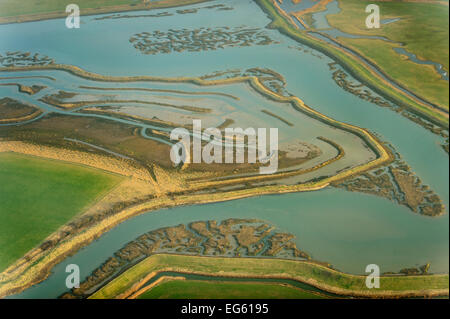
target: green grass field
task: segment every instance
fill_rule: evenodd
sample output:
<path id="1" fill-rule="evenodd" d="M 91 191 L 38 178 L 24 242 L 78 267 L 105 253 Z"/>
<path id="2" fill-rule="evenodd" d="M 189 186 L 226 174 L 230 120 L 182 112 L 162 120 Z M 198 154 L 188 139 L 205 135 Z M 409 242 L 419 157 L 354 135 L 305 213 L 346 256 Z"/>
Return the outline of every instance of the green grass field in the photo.
<path id="1" fill-rule="evenodd" d="M 126 271 L 93 294 L 90 298 L 95 299 L 111 299 L 128 290 L 136 283 L 151 272 L 176 271 L 186 273 L 194 273 L 214 276 L 218 274 L 234 277 L 258 277 L 262 276 L 276 278 L 282 276 L 301 281 L 312 280 L 321 286 L 327 286 L 339 289 L 342 293 L 347 292 L 374 293 L 365 286 L 365 276 L 359 276 L 342 273 L 314 263 L 277 259 L 244 258 L 205 257 L 159 254 L 149 257 Z M 380 288 L 375 293 L 382 294 L 400 293 L 407 290 L 421 291 L 428 290 L 444 289 L 449 290 L 449 275 L 430 275 L 426 276 L 392 276 L 380 278 Z"/>
<path id="2" fill-rule="evenodd" d="M 289 285 L 284 285 L 272 283 L 236 282 L 204 281 L 200 280 L 172 280 L 161 283 L 139 296 L 138 299 L 231 299 L 250 299 L 254 298 L 259 299 L 320 299 L 324 297 L 305 291 Z"/>
<path id="3" fill-rule="evenodd" d="M 421 59 L 441 63 L 448 72 L 449 68 L 449 7 L 444 5 L 433 3 L 422 3 L 362 0 L 339 0 L 340 13 L 327 16 L 331 26 L 348 33 L 363 35 L 382 36 L 396 42 L 404 44 L 404 48 Z M 393 51 L 393 47 L 401 45 L 378 40 L 339 38 L 345 45 L 354 49 L 377 64 L 385 73 L 389 74 L 392 78 L 420 96 L 447 109 L 449 104 L 448 82 L 442 79 L 432 66 L 423 65 L 407 60 L 402 56 Z M 394 18 L 400 18 L 400 20 L 389 24 L 383 25 L 378 29 L 367 29 L 365 25 L 366 14 L 365 7 L 372 2 L 380 6 L 381 19 Z"/>
<path id="4" fill-rule="evenodd" d="M 82 15 L 84 10 L 92 11 L 100 8 L 107 11 L 104 12 L 113 12 L 115 6 L 124 5 L 131 5 L 139 9 L 148 8 L 163 8 L 202 2 L 206 0 L 161 0 L 154 2 L 150 1 L 144 4 L 144 0 L 79 0 L 71 2 L 70 1 L 64 2 L 60 0 L 24 0 L 20 1 L 20 5 L 17 5 L 17 0 L 0 0 L 0 17 L 13 17 L 39 14 L 58 13 L 65 13 L 65 9 L 68 4 L 73 3 L 78 5 Z M 111 7 L 111 11 L 107 10 Z"/>
<path id="5" fill-rule="evenodd" d="M 42 241 L 48 236 L 117 184 L 122 178 L 102 171 L 68 163 L 12 153 L 0 153 L 0 265 L 0 272 Z"/>

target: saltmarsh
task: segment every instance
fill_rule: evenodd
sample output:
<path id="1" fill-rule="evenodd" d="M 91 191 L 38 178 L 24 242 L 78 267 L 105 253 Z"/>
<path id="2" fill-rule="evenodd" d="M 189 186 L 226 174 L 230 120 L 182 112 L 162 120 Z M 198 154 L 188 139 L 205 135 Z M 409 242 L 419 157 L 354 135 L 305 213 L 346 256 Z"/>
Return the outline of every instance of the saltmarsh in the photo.
<path id="1" fill-rule="evenodd" d="M 224 298 L 243 299 L 251 298 L 272 299 L 319 299 L 324 297 L 299 289 L 289 285 L 285 285 L 274 283 L 250 282 L 226 282 L 214 281 L 192 280 L 172 280 L 163 282 L 139 296 L 138 299 L 184 299 L 188 298 L 195 299 L 220 299 Z"/>
<path id="2" fill-rule="evenodd" d="M 412 62 L 406 59 L 406 57 L 394 52 L 393 47 L 403 46 L 407 51 L 416 54 L 422 60 L 440 63 L 448 72 L 449 66 L 449 56 L 448 49 L 449 45 L 448 34 L 449 19 L 448 6 L 443 4 L 422 2 L 418 3 L 408 2 L 344 0 L 339 0 L 339 6 L 341 10 L 338 14 L 332 14 L 327 16 L 330 25 L 344 32 L 354 34 L 386 37 L 397 44 L 375 39 L 362 39 L 338 38 L 341 42 L 363 54 L 394 79 L 418 95 L 448 110 L 448 82 L 443 80 L 433 67 Z M 373 2 L 380 6 L 381 19 L 400 18 L 398 21 L 382 26 L 378 29 L 367 29 L 365 25 L 365 7 Z"/>
<path id="3" fill-rule="evenodd" d="M 172 271 L 181 273 L 249 278 L 282 278 L 295 280 L 306 283 L 320 289 L 337 294 L 371 297 L 395 297 L 419 295 L 428 296 L 443 294 L 448 294 L 448 275 L 412 276 L 381 276 L 380 281 L 381 290 L 371 291 L 366 287 L 365 282 L 366 276 L 361 276 L 346 274 L 314 263 L 308 262 L 278 259 L 232 258 L 188 256 L 161 254 L 148 257 L 120 275 L 92 295 L 90 299 L 126 298 L 142 286 L 153 275 L 159 272 Z"/>
<path id="4" fill-rule="evenodd" d="M 41 159 L 29 156 L 12 153 L 0 153 L 0 271 L 2 271 L 28 251 L 39 244 L 48 236 L 76 215 L 82 212 L 84 208 L 102 196 L 122 180 L 120 176 L 105 173 L 99 170 L 52 160 Z"/>

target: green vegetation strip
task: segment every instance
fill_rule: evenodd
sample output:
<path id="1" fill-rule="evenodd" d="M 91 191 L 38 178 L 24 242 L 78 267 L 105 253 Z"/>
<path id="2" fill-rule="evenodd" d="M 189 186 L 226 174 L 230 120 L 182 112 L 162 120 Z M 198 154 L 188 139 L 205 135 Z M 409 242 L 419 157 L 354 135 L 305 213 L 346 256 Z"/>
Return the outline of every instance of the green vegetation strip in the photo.
<path id="1" fill-rule="evenodd" d="M 53 160 L 49 160 L 13 153 L 0 153 L 0 192 L 1 196 L 0 207 L 0 272 L 41 242 L 52 233 L 117 184 L 122 178 L 99 170 Z"/>
<path id="2" fill-rule="evenodd" d="M 347 295 L 363 297 L 398 297 L 448 295 L 449 281 L 448 275 L 398 276 L 382 276 L 380 282 L 380 289 L 368 289 L 365 284 L 365 276 L 359 276 L 342 273 L 320 265 L 310 262 L 276 259 L 248 258 L 228 258 L 189 256 L 160 254 L 148 257 L 113 280 L 90 297 L 94 299 L 106 299 L 113 298 L 128 291 L 143 278 L 149 274 L 167 271 L 172 271 L 213 276 L 273 278 L 279 278 L 297 280 L 326 291 L 341 295 Z"/>
<path id="3" fill-rule="evenodd" d="M 324 297 L 294 287 L 286 284 L 268 283 L 240 282 L 223 282 L 195 280 L 170 280 L 161 283 L 139 296 L 138 299 L 320 299 Z"/>

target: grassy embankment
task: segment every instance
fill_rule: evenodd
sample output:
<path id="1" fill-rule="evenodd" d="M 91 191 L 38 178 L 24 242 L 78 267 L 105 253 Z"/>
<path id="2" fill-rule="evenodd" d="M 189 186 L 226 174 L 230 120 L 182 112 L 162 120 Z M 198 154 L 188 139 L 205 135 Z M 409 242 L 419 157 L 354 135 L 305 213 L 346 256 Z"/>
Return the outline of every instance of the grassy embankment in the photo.
<path id="1" fill-rule="evenodd" d="M 166 280 L 138 296 L 137 299 L 320 299 L 325 297 L 311 293 L 289 285 L 273 283 L 235 282 L 225 282 L 194 280 Z"/>
<path id="2" fill-rule="evenodd" d="M 449 106 L 449 100 L 448 81 L 443 80 L 441 76 L 436 71 L 434 66 L 418 64 L 395 52 L 394 47 L 402 47 L 409 52 L 415 54 L 419 59 L 440 63 L 448 72 L 449 68 L 449 14 L 448 7 L 442 4 L 421 2 L 420 3 L 364 0 L 339 0 L 340 13 L 327 16 L 330 25 L 344 32 L 360 35 L 380 36 L 388 38 L 396 43 L 375 39 L 357 39 L 340 37 L 339 41 L 368 59 L 375 64 L 397 82 L 406 87 L 417 95 L 447 110 Z M 367 29 L 365 25 L 366 14 L 365 9 L 367 5 L 373 3 L 379 6 L 382 19 L 400 18 L 399 21 L 383 25 L 378 29 Z"/>
<path id="3" fill-rule="evenodd" d="M 17 101 L 7 97 L 3 98 L 0 98 L 0 124 L 17 123 L 30 120 L 35 118 L 42 114 L 42 112 L 39 108 L 26 104 L 21 103 Z M 10 83 L 6 83 L 8 86 Z M 6 84 L 0 84 L 1 86 Z"/>
<path id="4" fill-rule="evenodd" d="M 287 36 L 291 38 L 314 48 L 338 61 L 346 70 L 366 85 L 387 98 L 402 106 L 406 107 L 410 110 L 444 127 L 448 127 L 448 116 L 442 112 L 424 104 L 418 100 L 405 94 L 404 92 L 396 88 L 388 82 L 384 80 L 375 72 L 366 67 L 363 61 L 347 53 L 343 50 L 332 46 L 325 42 L 314 38 L 310 36 L 305 32 L 298 29 L 292 24 L 288 20 L 285 16 L 277 10 L 271 0 L 254 0 L 271 18 L 272 22 L 269 27 L 278 30 Z"/>
<path id="5" fill-rule="evenodd" d="M 127 297 L 141 288 L 144 283 L 160 272 L 169 271 L 198 274 L 212 276 L 232 277 L 277 278 L 290 279 L 300 281 L 325 291 L 341 295 L 365 297 L 392 297 L 448 295 L 449 283 L 448 275 L 396 276 L 383 276 L 380 280 L 380 289 L 368 289 L 365 284 L 365 276 L 359 276 L 342 273 L 314 263 L 308 262 L 277 259 L 244 258 L 204 257 L 160 254 L 148 257 L 113 280 L 90 297 L 94 299 L 107 299 L 117 297 Z"/>
<path id="6" fill-rule="evenodd" d="M 66 6 L 72 2 L 62 2 L 59 0 L 22 0 L 18 6 L 16 0 L 2 0 L 0 3 L 0 24 L 7 23 L 15 23 L 67 17 L 65 10 Z M 140 10 L 166 8 L 181 6 L 209 1 L 210 0 L 162 0 L 155 2 L 151 2 L 144 4 L 143 0 L 79 0 L 75 2 L 80 7 L 81 15 L 91 15 L 96 14 Z"/>
<path id="7" fill-rule="evenodd" d="M 90 204 L 109 190 L 122 179 L 118 176 L 106 173 L 90 168 L 12 153 L 0 153 L 0 193 L 2 199 L 0 203 L 0 271 L 2 271 L 12 263 L 38 244 Z"/>

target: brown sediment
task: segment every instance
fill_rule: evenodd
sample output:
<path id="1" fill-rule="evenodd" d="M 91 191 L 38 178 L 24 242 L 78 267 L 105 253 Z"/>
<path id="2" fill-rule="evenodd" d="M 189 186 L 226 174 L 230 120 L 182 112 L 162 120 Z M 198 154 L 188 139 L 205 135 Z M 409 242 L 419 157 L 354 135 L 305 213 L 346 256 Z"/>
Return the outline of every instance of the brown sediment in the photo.
<path id="1" fill-rule="evenodd" d="M 38 110 L 37 110 L 31 114 L 20 117 L 18 117 L 7 119 L 0 119 L 0 124 L 4 124 L 21 123 L 27 121 L 29 121 L 36 118 L 42 114 L 42 111 Z"/>
<path id="2" fill-rule="evenodd" d="M 23 66 L 38 66 L 49 65 L 54 64 L 55 61 L 47 56 L 41 56 L 38 52 L 33 55 L 29 52 L 15 51 L 16 52 L 7 51 L 5 55 L 0 54 L 0 64 L 6 67 Z"/>
<path id="3" fill-rule="evenodd" d="M 35 118 L 42 114 L 42 111 L 38 108 L 34 106 L 27 104 L 22 103 L 16 100 L 6 97 L 1 99 L 0 100 L 0 124 L 18 123 L 30 120 Z"/>
<path id="4" fill-rule="evenodd" d="M 382 70 L 377 63 L 369 58 L 365 57 L 376 70 L 383 75 L 386 79 L 382 78 L 379 74 L 370 68 L 365 68 L 373 76 L 381 81 L 391 89 L 400 94 L 404 95 L 406 91 L 410 93 L 408 97 L 421 106 L 433 111 L 444 117 L 448 123 L 449 111 L 444 107 L 430 102 L 415 93 L 411 92 L 403 85 L 397 82 Z M 360 53 L 357 49 L 349 48 L 338 39 L 332 37 L 326 33 L 318 31 L 313 31 L 327 38 L 336 43 L 342 47 L 334 46 L 333 48 L 347 55 L 351 55 L 342 48 L 345 48 L 355 54 L 350 56 L 363 63 L 365 63 L 362 58 L 364 55 Z M 394 101 L 400 105 L 405 105 L 411 112 L 416 113 L 430 121 L 445 127 L 449 124 L 445 123 L 438 119 L 425 114 L 418 109 L 409 107 L 400 101 Z M 367 82 L 362 81 L 366 86 L 371 87 Z M 348 72 L 354 75 L 350 69 Z M 391 83 L 396 83 L 396 86 L 395 86 Z M 378 91 L 376 89 L 372 88 L 374 91 Z"/>
<path id="5" fill-rule="evenodd" d="M 141 295 L 145 292 L 164 282 L 176 280 L 186 280 L 186 278 L 185 277 L 177 276 L 176 277 L 172 276 L 163 276 L 157 280 L 149 285 L 145 286 L 145 287 L 140 289 L 135 292 L 132 291 L 134 290 L 127 291 L 127 294 L 130 294 L 129 297 L 122 296 L 118 296 L 117 300 L 118 299 L 135 299 Z M 153 277 L 149 277 L 146 281 L 150 280 Z M 135 289 L 138 287 L 134 288 Z"/>
<path id="6" fill-rule="evenodd" d="M 153 282 L 152 283 L 141 288 L 143 284 L 137 285 L 136 283 L 136 287 L 131 288 L 123 294 L 118 295 L 116 299 L 134 299 L 138 298 L 143 294 L 161 284 L 171 281 L 182 280 L 186 280 L 186 277 L 183 277 L 184 273 L 176 273 L 176 276 L 163 276 Z M 270 285 L 275 285 L 287 287 L 301 291 L 305 291 L 303 289 L 283 283 L 277 283 L 271 282 Z M 319 293 L 314 291 L 308 291 L 309 293 L 320 296 L 323 296 L 323 293 Z M 147 282 L 151 280 L 156 274 L 152 273 L 151 276 L 145 278 Z M 244 281 L 248 278 L 244 278 L 244 280 L 239 282 L 244 284 L 247 283 L 253 283 L 253 281 Z M 211 281 L 205 280 L 200 280 L 203 282 L 209 282 Z M 264 282 L 259 282 L 259 284 L 264 284 Z M 257 278 L 251 278 L 254 279 L 259 279 Z M 225 276 L 221 278 L 226 278 Z"/>
<path id="7" fill-rule="evenodd" d="M 293 264 L 311 266 L 318 272 L 324 273 L 324 281 L 320 281 L 316 279 L 300 275 L 296 275 L 285 273 L 273 272 L 268 266 L 266 275 L 258 274 L 256 275 L 251 272 L 251 267 L 249 264 L 249 269 L 244 271 L 222 271 L 213 273 L 206 271 L 201 271 L 190 269 L 184 266 L 172 266 L 164 260 L 167 257 L 182 257 L 188 260 L 192 258 L 206 260 L 206 259 L 226 262 L 232 258 L 220 257 L 175 255 L 161 254 L 157 254 L 146 258 L 139 263 L 147 265 L 149 261 L 153 261 L 157 265 L 152 272 L 145 276 L 147 282 L 159 274 L 166 272 L 172 272 L 182 275 L 199 275 L 219 278 L 284 279 L 296 281 L 318 288 L 326 293 L 331 293 L 339 296 L 371 298 L 401 298 L 422 297 L 426 298 L 444 296 L 448 296 L 449 292 L 448 288 L 426 288 L 419 290 L 382 290 L 378 289 L 366 290 L 354 290 L 350 288 L 343 288 L 331 285 L 324 282 L 328 277 L 339 276 L 348 277 L 354 280 L 364 282 L 366 277 L 364 276 L 346 274 L 311 261 L 303 261 L 285 260 L 284 262 L 289 263 L 291 267 L 295 267 Z M 118 296 L 122 298 L 126 298 L 145 284 L 142 279 L 137 281 L 129 288 Z M 247 263 L 255 261 L 255 258 L 240 258 L 242 261 Z M 104 297 L 96 294 L 89 298 L 95 299 Z M 431 275 L 437 277 L 448 278 L 448 275 Z M 424 277 L 420 276 L 410 276 L 411 278 L 418 277 Z M 383 280 L 383 275 L 380 279 Z"/>
<path id="8" fill-rule="evenodd" d="M 21 79 L 45 79 L 49 80 L 56 81 L 56 79 L 52 77 L 48 76 L 14 76 L 12 77 L 0 77 L 0 80 L 4 80 Z"/>
<path id="9" fill-rule="evenodd" d="M 154 18 L 172 16 L 175 14 L 167 12 L 162 12 L 154 14 L 115 14 L 94 18 L 94 20 L 117 19 L 140 18 Z M 183 14 L 196 13 L 200 10 L 206 9 L 229 10 L 233 10 L 233 8 L 226 6 L 222 4 L 218 4 L 216 5 L 212 5 L 200 7 L 193 9 L 176 10 L 176 14 Z"/>
<path id="10" fill-rule="evenodd" d="M 401 112 L 401 115 L 405 117 L 426 129 L 436 135 L 438 135 L 448 140 L 449 137 L 448 132 L 448 126 L 447 128 L 443 128 L 436 125 L 417 116 L 406 111 Z"/>
<path id="11" fill-rule="evenodd" d="M 125 91 L 146 91 L 150 92 L 173 93 L 177 94 L 196 95 L 213 95 L 222 96 L 234 99 L 235 100 L 239 100 L 239 98 L 230 94 L 219 92 L 195 92 L 176 90 L 166 89 L 162 89 L 140 88 L 116 88 L 118 87 L 112 88 L 99 87 L 83 86 L 78 86 L 83 89 L 97 90 L 112 91 L 110 90 Z"/>
<path id="12" fill-rule="evenodd" d="M 141 201 L 146 198 L 147 201 L 164 193 L 171 192 L 179 189 L 179 182 L 155 165 L 152 170 L 152 174 L 132 161 L 108 157 L 72 150 L 62 150 L 57 148 L 18 142 L 0 142 L 0 152 L 13 152 L 69 162 L 101 169 L 129 177 L 81 216 L 73 220 L 48 237 L 43 244 L 29 252 L 22 258 L 6 269 L 0 277 L 0 282 L 4 274 L 19 273 L 24 269 L 38 261 L 57 245 L 76 233 L 82 233 L 84 229 L 89 227 L 128 205 Z M 79 246 L 74 248 L 78 250 Z"/>
<path id="13" fill-rule="evenodd" d="M 428 102 L 424 102 L 419 99 L 413 94 L 411 96 L 396 87 L 391 83 L 380 76 L 373 69 L 364 67 L 364 62 L 358 57 L 351 55 L 341 48 L 330 45 L 324 41 L 319 40 L 311 36 L 306 32 L 302 32 L 295 23 L 279 6 L 275 0 L 256 0 L 256 3 L 270 16 L 273 21 L 269 27 L 275 28 L 287 36 L 293 39 L 309 46 L 334 59 L 338 59 L 345 70 L 364 83 L 370 88 L 381 95 L 387 95 L 389 99 L 402 106 L 406 107 L 413 112 L 442 127 L 448 127 L 448 112 L 443 112 L 439 107 Z M 352 61 L 357 62 L 357 68 L 363 68 L 364 73 L 355 71 L 355 67 L 352 65 Z M 286 25 L 282 25 L 276 20 L 285 18 L 289 21 Z"/>
<path id="14" fill-rule="evenodd" d="M 355 83 L 347 80 L 348 75 L 343 70 L 337 69 L 336 71 L 336 62 L 332 62 L 328 64 L 333 73 L 333 79 L 337 85 L 341 87 L 346 91 L 362 99 L 378 105 L 379 106 L 389 108 L 421 126 L 434 134 L 448 139 L 448 127 L 443 127 L 435 124 L 414 114 L 403 108 L 394 106 L 393 104 L 379 97 L 374 97 L 372 93 L 361 83 Z M 442 146 L 448 154 L 448 144 L 443 143 Z"/>
<path id="15" fill-rule="evenodd" d="M 336 121 L 314 110 L 305 104 L 302 100 L 297 97 L 291 96 L 283 96 L 272 91 L 262 84 L 258 77 L 250 76 L 246 76 L 216 80 L 204 80 L 200 78 L 192 77 L 169 78 L 145 76 L 120 77 L 105 76 L 85 71 L 77 67 L 68 65 L 54 65 L 50 66 L 34 66 L 28 67 L 0 68 L 0 71 L 9 71 L 38 70 L 55 69 L 68 72 L 81 77 L 93 80 L 111 82 L 119 82 L 142 81 L 156 82 L 191 83 L 202 86 L 209 86 L 236 83 L 248 83 L 259 93 L 273 100 L 280 102 L 288 103 L 292 104 L 294 108 L 306 114 L 311 117 L 328 124 L 356 135 L 364 140 L 368 145 L 379 157 L 376 161 L 386 162 L 389 158 L 389 152 L 368 131 L 355 126 Z"/>
<path id="16" fill-rule="evenodd" d="M 346 91 L 362 99 L 378 105 L 382 107 L 388 107 L 394 109 L 394 106 L 380 97 L 374 97 L 371 91 L 368 90 L 363 84 L 359 83 L 354 83 L 348 80 L 347 81 L 348 74 L 340 69 L 336 69 L 337 62 L 332 62 L 328 64 L 331 70 L 334 71 L 332 77 L 336 84 L 342 88 Z"/>
<path id="17" fill-rule="evenodd" d="M 144 133 L 142 128 L 135 126 L 141 123 L 153 125 L 163 128 L 169 129 L 177 126 L 173 123 L 159 120 L 155 118 L 150 120 L 118 114 L 114 114 L 115 117 L 136 122 L 127 124 L 108 119 L 101 118 L 52 113 L 36 121 L 7 129 L 0 127 L 0 135 L 12 140 L 18 140 L 29 141 L 38 144 L 69 148 L 78 147 L 78 143 L 88 143 L 121 155 L 127 157 L 135 159 L 143 165 L 150 166 L 154 163 L 169 169 L 173 168 L 173 164 L 169 158 L 170 148 L 173 142 L 169 137 L 170 132 L 147 129 Z M 183 172 L 183 176 L 190 177 L 192 172 L 200 172 L 203 177 L 210 175 L 228 175 L 237 170 L 247 173 L 256 172 L 257 167 L 250 163 L 224 165 L 200 163 L 191 165 L 188 170 Z M 300 164 L 310 158 L 285 158 L 280 151 L 279 161 L 280 167 Z M 169 143 L 163 143 L 150 139 L 146 135 L 164 140 Z M 94 110 L 95 114 L 105 114 Z M 192 129 L 187 124 L 185 129 Z"/>
<path id="18" fill-rule="evenodd" d="M 216 71 L 210 74 L 208 74 L 198 77 L 202 80 L 211 80 L 213 79 L 220 80 L 220 78 L 225 79 L 239 78 L 246 77 L 257 77 L 263 86 L 277 94 L 285 96 L 289 95 L 286 89 L 286 79 L 279 73 L 273 70 L 266 68 L 250 68 L 243 72 L 239 69 L 228 70 L 224 71 Z"/>
<path id="19" fill-rule="evenodd" d="M 448 137 L 445 143 L 441 145 L 442 149 L 447 153 L 448 156 L 449 152 L 449 140 Z"/>
<path id="20" fill-rule="evenodd" d="M 239 69 L 232 69 L 234 70 L 219 71 L 211 72 L 213 73 L 203 75 L 199 77 L 200 79 L 205 80 L 210 80 L 216 78 L 216 79 L 223 76 L 229 76 L 234 77 L 241 76 L 241 70 Z"/>
<path id="21" fill-rule="evenodd" d="M 153 14 L 121 14 L 119 13 L 113 14 L 106 16 L 97 17 L 93 19 L 98 21 L 102 20 L 106 20 L 113 19 L 113 20 L 120 19 L 141 18 L 155 18 L 172 16 L 174 15 L 168 12 L 159 12 L 161 13 Z"/>
<path id="22" fill-rule="evenodd" d="M 181 195 L 175 197 L 164 195 L 154 198 L 150 201 L 133 204 L 98 222 L 81 233 L 78 233 L 63 241 L 55 247 L 47 251 L 44 254 L 34 251 L 28 255 L 33 257 L 33 259 L 25 258 L 25 262 L 20 262 L 20 267 L 16 264 L 12 265 L 0 275 L 0 297 L 18 293 L 44 280 L 48 277 L 53 266 L 65 259 L 67 255 L 74 253 L 120 223 L 134 216 L 153 210 L 181 205 L 187 205 L 211 203 L 221 201 L 225 201 L 267 194 L 282 193 L 319 190 L 329 185 L 329 181 L 321 181 L 313 184 L 309 183 L 300 185 L 284 186 L 269 186 L 259 187 L 248 190 L 245 189 L 217 194 Z"/>

